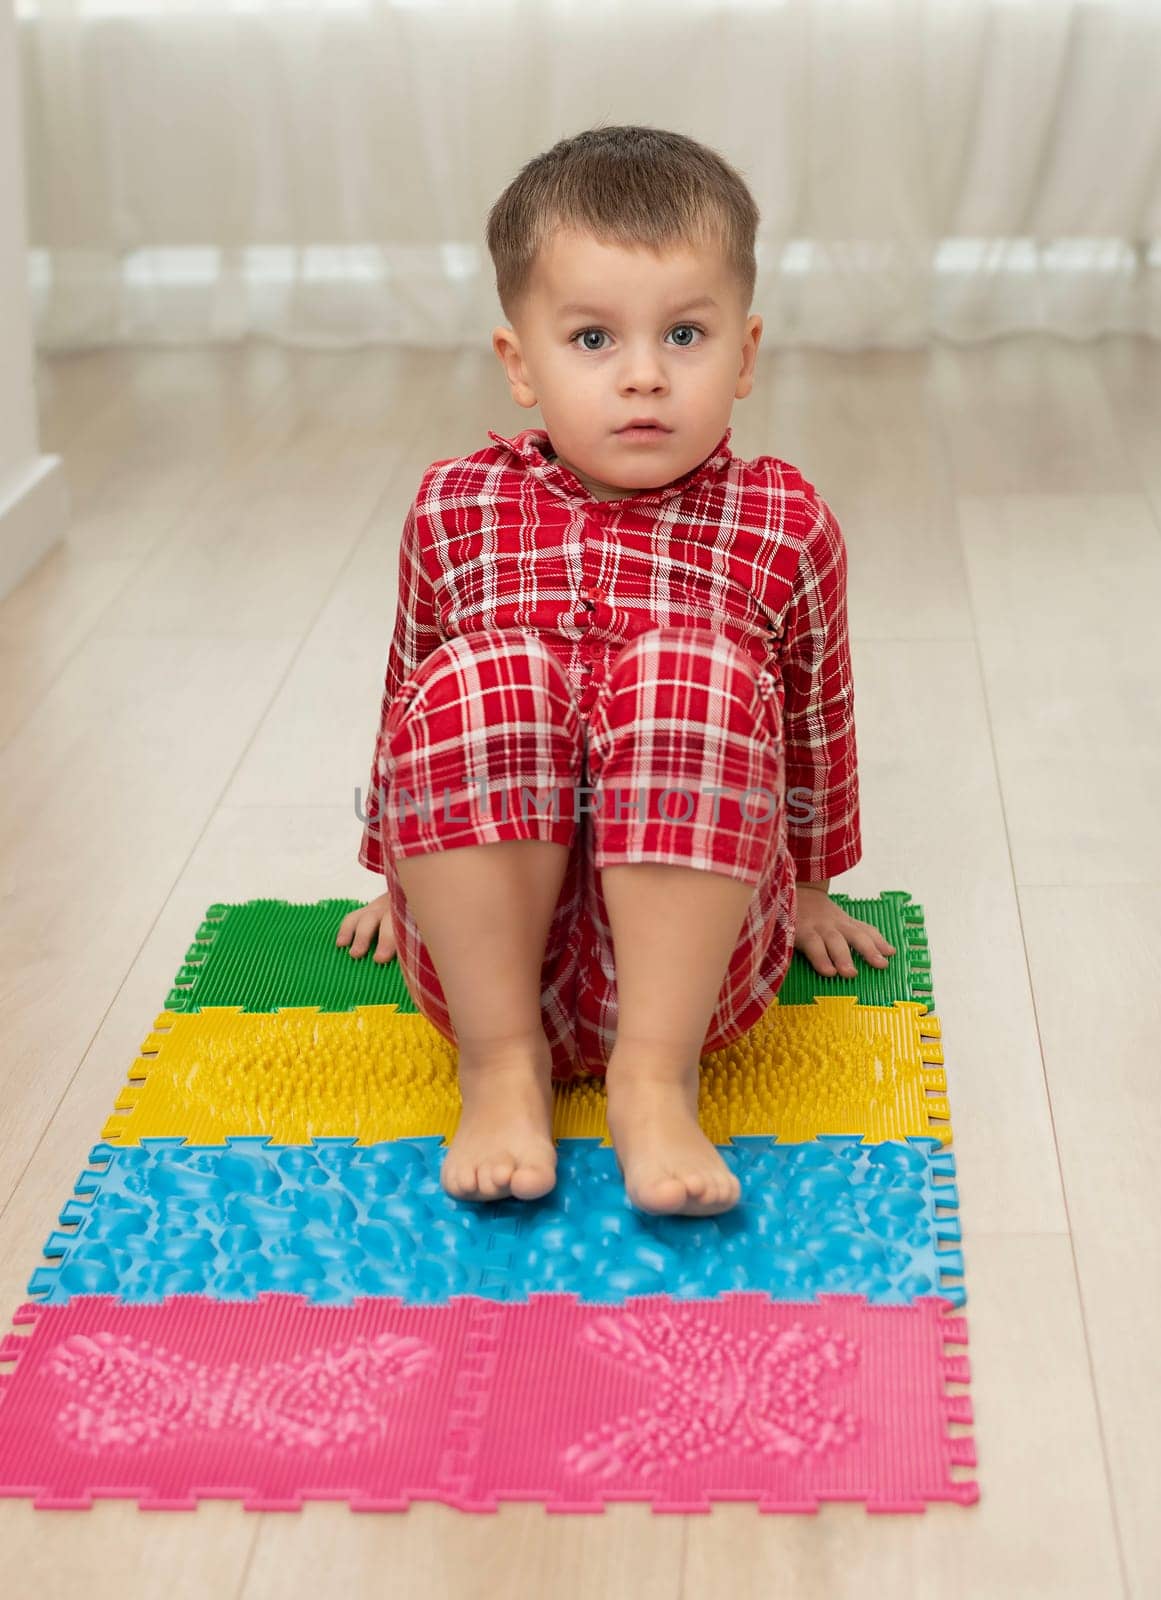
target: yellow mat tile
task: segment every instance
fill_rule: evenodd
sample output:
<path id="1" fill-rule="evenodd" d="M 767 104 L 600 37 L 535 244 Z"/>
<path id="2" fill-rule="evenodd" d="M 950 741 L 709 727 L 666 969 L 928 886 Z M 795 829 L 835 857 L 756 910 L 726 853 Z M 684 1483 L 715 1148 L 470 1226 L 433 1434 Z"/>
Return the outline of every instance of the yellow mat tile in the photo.
<path id="1" fill-rule="evenodd" d="M 129 1145 L 150 1137 L 183 1137 L 193 1144 L 219 1144 L 229 1136 L 266 1135 L 277 1144 L 303 1144 L 319 1137 L 353 1137 L 362 1145 L 403 1137 L 454 1133 L 460 1110 L 453 1048 L 422 1015 L 400 1013 L 392 1006 L 361 1006 L 350 1012 L 324 1013 L 314 1006 L 248 1014 L 235 1007 L 213 1007 L 187 1014 L 160 1012 L 101 1136 L 110 1143 Z M 744 1039 L 702 1059 L 699 1120 L 713 1143 L 725 1143 L 732 1135 L 777 1134 L 783 1142 L 800 1142 L 827 1133 L 862 1135 L 872 1142 L 918 1135 L 950 1141 L 951 1131 L 938 1018 L 913 1001 L 883 1007 L 861 1006 L 853 996 L 818 998 L 813 1006 L 773 1006 Z M 555 1136 L 598 1136 L 608 1143 L 604 1089 L 598 1080 L 579 1079 L 555 1089 Z"/>

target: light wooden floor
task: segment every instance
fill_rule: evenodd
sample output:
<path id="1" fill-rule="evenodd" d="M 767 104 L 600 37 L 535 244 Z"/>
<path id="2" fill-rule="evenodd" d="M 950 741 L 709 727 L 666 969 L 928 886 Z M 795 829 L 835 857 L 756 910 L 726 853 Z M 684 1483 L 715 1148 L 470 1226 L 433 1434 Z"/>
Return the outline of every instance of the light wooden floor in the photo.
<path id="1" fill-rule="evenodd" d="M 980 1504 L 875 1518 L 856 1505 L 826 1505 L 817 1517 L 765 1516 L 739 1504 L 687 1519 L 620 1504 L 598 1517 L 549 1516 L 538 1506 L 508 1504 L 493 1518 L 423 1504 L 402 1515 L 354 1515 L 338 1504 L 262 1516 L 223 1502 L 169 1515 L 106 1500 L 87 1513 L 35 1513 L 25 1502 L 0 1503 L 0 1548 L 12 1600 L 63 1595 L 270 1600 L 327 1594 L 703 1597 L 1141 1597 L 1161 1595 L 1161 1409 L 1158 911 L 1161 873 L 1161 346 L 1121 338 L 1080 346 L 1027 336 L 965 351 L 941 344 L 928 353 L 764 352 L 762 386 L 734 411 L 736 450 L 779 454 L 801 467 L 835 508 L 848 540 L 866 857 L 835 886 L 859 893 L 904 886 L 926 907 L 946 1047 L 962 1205 Z M 3 876 L 0 1174 L 0 1320 L 5 1326 L 209 902 L 375 894 L 377 883 L 356 864 L 355 787 L 366 785 L 394 599 L 397 534 L 423 466 L 540 419 L 513 406 L 492 352 L 303 354 L 259 344 L 246 349 L 101 352 L 42 360 L 38 377 L 45 449 L 63 454 L 76 510 L 66 542 L 0 608 L 0 866 Z"/>

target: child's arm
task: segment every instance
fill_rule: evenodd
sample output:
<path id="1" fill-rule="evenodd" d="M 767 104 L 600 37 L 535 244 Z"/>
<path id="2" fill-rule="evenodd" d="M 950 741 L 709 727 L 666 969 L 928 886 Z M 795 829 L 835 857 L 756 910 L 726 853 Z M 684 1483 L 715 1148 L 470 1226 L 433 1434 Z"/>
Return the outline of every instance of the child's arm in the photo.
<path id="1" fill-rule="evenodd" d="M 799 885 L 829 885 L 829 879 L 854 866 L 862 856 L 859 805 L 853 681 L 848 634 L 846 545 L 836 517 L 812 485 L 807 482 L 805 508 L 807 524 L 792 602 L 784 622 L 782 655 L 788 839 Z"/>
<path id="2" fill-rule="evenodd" d="M 432 581 L 423 561 L 416 510 L 423 492 L 422 488 L 407 513 L 401 537 L 398 574 L 398 598 L 393 634 L 388 653 L 380 714 L 380 723 L 375 742 L 366 805 L 366 818 L 358 854 L 359 863 L 382 876 L 384 865 L 379 829 L 380 803 L 378 766 L 386 714 L 401 686 L 444 639 L 439 627 Z"/>
<path id="3" fill-rule="evenodd" d="M 885 966 L 894 949 L 873 926 L 849 916 L 828 897 L 830 878 L 854 866 L 862 856 L 853 683 L 849 642 L 846 547 L 838 520 L 812 484 L 806 483 L 806 534 L 792 602 L 784 626 L 783 674 L 788 844 L 795 863 L 798 898 L 795 944 L 824 975 L 855 974 L 849 944 L 878 966 Z"/>

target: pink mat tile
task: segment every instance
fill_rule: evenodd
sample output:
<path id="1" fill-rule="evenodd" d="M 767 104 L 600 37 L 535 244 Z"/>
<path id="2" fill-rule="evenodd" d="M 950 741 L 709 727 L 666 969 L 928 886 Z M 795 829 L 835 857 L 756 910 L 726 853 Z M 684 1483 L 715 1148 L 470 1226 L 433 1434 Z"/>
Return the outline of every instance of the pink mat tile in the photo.
<path id="1" fill-rule="evenodd" d="M 705 1511 L 713 1500 L 755 1500 L 760 1510 L 816 1511 L 821 1500 L 865 1500 L 870 1511 L 920 1511 L 932 1500 L 976 1501 L 978 1484 L 953 1478 L 952 1466 L 976 1466 L 971 1437 L 949 1435 L 948 1422 L 971 1422 L 970 1399 L 946 1386 L 969 1381 L 968 1358 L 945 1347 L 968 1342 L 966 1325 L 943 1299 L 925 1298 L 905 1306 L 872 1306 L 861 1296 L 821 1296 L 817 1304 L 772 1301 L 760 1293 L 737 1293 L 697 1302 L 648 1295 L 611 1308 L 548 1293 L 514 1305 L 465 1296 L 441 1306 L 409 1306 L 385 1296 L 325 1307 L 282 1293 L 239 1304 L 183 1295 L 149 1307 L 88 1295 L 62 1305 L 22 1307 L 14 1321 L 34 1328 L 0 1343 L 0 1360 L 17 1363 L 0 1380 L 0 1495 L 34 1497 L 40 1507 L 85 1507 L 93 1496 L 129 1497 L 149 1508 L 190 1508 L 200 1498 L 243 1498 L 248 1509 L 297 1508 L 305 1498 L 348 1499 L 354 1509 L 404 1509 L 411 1500 L 436 1500 L 467 1510 L 494 1510 L 500 1500 L 533 1500 L 554 1511 L 595 1511 L 607 1500 L 648 1500 L 659 1511 Z"/>

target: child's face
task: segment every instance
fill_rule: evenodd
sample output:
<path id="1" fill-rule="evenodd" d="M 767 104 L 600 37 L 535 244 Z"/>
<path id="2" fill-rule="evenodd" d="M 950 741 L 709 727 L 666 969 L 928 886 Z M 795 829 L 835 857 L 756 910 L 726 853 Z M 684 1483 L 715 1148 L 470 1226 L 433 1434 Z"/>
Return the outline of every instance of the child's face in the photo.
<path id="1" fill-rule="evenodd" d="M 524 408 L 538 405 L 557 457 L 597 498 L 612 499 L 665 485 L 703 461 L 728 428 L 734 400 L 749 395 L 762 325 L 761 316 L 748 316 L 719 250 L 686 248 L 658 257 L 645 248 L 632 250 L 601 244 L 589 235 L 558 231 L 539 254 L 530 294 L 513 328 L 495 328 L 492 343 L 506 370 L 514 399 Z M 618 430 L 637 417 L 654 417 L 671 430 L 642 441 L 619 436 Z M 714 304 L 692 304 L 707 296 Z"/>

